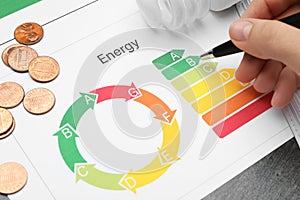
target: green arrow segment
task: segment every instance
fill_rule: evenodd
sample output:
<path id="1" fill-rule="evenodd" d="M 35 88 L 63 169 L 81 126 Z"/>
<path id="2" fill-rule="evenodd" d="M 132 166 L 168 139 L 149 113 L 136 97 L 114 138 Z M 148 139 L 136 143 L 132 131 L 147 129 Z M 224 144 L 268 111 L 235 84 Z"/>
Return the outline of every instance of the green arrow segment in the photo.
<path id="1" fill-rule="evenodd" d="M 70 106 L 63 118 L 60 125 L 60 128 L 64 126 L 65 124 L 69 124 L 74 130 L 76 130 L 78 123 L 81 118 L 85 112 L 89 109 L 93 109 L 96 102 L 97 96 L 98 95 L 87 93 L 80 93 L 81 95 L 82 96 Z"/>
<path id="2" fill-rule="evenodd" d="M 182 58 L 183 54 L 184 54 L 184 50 L 173 50 L 169 52 L 152 61 L 152 62 L 156 67 L 156 68 L 160 70 L 173 63 L 177 61 Z"/>
<path id="3" fill-rule="evenodd" d="M 81 180 L 89 184 L 103 189 L 114 190 L 124 190 L 126 189 L 119 184 L 119 183 L 124 175 L 125 174 L 113 174 L 104 172 L 99 170 L 95 168 L 95 164 L 86 164 L 82 163 L 84 164 L 77 164 L 76 167 L 76 182 L 80 181 Z"/>
<path id="4" fill-rule="evenodd" d="M 68 124 L 67 124 L 61 128 L 58 132 L 53 135 L 58 137 L 59 148 L 64 161 L 71 170 L 72 171 L 74 172 L 74 167 L 76 163 L 86 163 L 85 159 L 83 158 L 78 150 L 76 143 L 76 139 L 78 136 L 73 128 Z"/>
<path id="5" fill-rule="evenodd" d="M 162 74 L 169 80 L 170 80 L 184 73 L 190 69 L 197 66 L 198 65 L 200 60 L 199 56 L 190 56 L 174 64 L 162 71 Z"/>

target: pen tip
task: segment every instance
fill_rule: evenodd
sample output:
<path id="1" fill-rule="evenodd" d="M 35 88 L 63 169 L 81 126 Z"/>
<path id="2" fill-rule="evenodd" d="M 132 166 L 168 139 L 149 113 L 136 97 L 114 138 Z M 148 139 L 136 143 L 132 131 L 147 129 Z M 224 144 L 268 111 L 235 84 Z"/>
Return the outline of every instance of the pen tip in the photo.
<path id="1" fill-rule="evenodd" d="M 206 52 L 200 55 L 200 59 L 202 59 L 202 60 L 214 58 L 213 53 L 212 51 L 207 51 L 209 52 Z"/>

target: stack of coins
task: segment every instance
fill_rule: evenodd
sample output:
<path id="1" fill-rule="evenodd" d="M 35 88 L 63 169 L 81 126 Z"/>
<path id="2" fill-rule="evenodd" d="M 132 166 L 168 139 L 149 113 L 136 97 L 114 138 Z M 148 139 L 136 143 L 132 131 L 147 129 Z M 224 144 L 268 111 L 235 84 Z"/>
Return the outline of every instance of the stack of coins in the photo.
<path id="1" fill-rule="evenodd" d="M 6 109 L 2 108 L 0 108 L 0 119 L 2 123 L 0 123 L 0 139 L 2 139 L 10 135 L 13 131 L 15 126 L 15 122 L 13 117 L 11 113 Z"/>
<path id="2" fill-rule="evenodd" d="M 13 132 L 15 125 L 15 121 L 12 115 L 7 109 L 16 107 L 17 106 L 23 101 L 24 95 L 24 91 L 22 87 L 18 84 L 14 82 L 6 82 L 1 84 L 0 85 L 0 119 L 2 123 L 0 125 L 0 139 L 6 138 L 8 136 Z"/>

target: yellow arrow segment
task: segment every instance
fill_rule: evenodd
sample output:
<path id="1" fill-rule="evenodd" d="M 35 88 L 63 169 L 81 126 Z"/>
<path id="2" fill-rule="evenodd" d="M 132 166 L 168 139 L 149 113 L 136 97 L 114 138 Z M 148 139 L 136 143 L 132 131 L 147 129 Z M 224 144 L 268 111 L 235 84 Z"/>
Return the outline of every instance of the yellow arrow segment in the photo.
<path id="1" fill-rule="evenodd" d="M 135 193 L 136 193 L 137 188 L 139 188 L 148 184 L 154 181 L 164 174 L 168 169 L 171 165 L 171 163 L 163 168 L 162 169 L 147 173 L 139 173 L 131 172 L 124 176 L 120 182 L 119 184 L 125 188 Z"/>
<path id="2" fill-rule="evenodd" d="M 179 148 L 180 142 L 180 136 L 179 127 L 176 119 L 174 119 L 173 123 L 170 125 L 163 123 L 161 123 L 163 131 L 163 144 L 159 149 L 158 154 L 152 162 L 148 165 L 140 170 L 126 174 L 121 180 L 119 184 L 123 187 L 135 193 L 136 193 L 136 189 L 144 186 L 154 181 L 164 174 L 172 164 L 174 162 L 179 159 L 177 156 Z"/>
<path id="3" fill-rule="evenodd" d="M 180 144 L 180 133 L 178 124 L 176 118 L 173 123 L 170 125 L 163 123 L 161 123 L 162 128 L 163 132 L 163 141 L 162 145 L 158 150 L 158 154 L 152 162 L 137 172 L 138 173 L 147 173 L 149 172 L 158 170 L 165 167 L 166 165 L 171 164 L 176 161 L 180 159 L 177 156 Z"/>
<path id="4" fill-rule="evenodd" d="M 190 88 L 184 91 L 182 94 L 186 101 L 191 102 L 197 99 L 203 95 L 218 87 L 222 85 L 234 77 L 235 69 L 229 68 L 225 68 L 227 69 L 223 69 L 218 72 L 199 82 Z"/>

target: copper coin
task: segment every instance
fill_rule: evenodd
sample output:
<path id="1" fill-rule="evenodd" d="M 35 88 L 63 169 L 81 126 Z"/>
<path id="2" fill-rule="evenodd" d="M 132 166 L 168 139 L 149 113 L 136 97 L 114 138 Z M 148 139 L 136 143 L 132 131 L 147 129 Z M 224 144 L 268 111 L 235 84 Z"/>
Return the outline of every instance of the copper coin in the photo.
<path id="1" fill-rule="evenodd" d="M 23 46 L 25 45 L 18 44 L 14 44 L 9 46 L 3 51 L 2 55 L 2 59 L 5 65 L 9 66 L 8 61 L 8 56 L 10 53 L 14 48 Z"/>
<path id="2" fill-rule="evenodd" d="M 14 82 L 7 82 L 0 84 L 0 107 L 5 108 L 11 108 L 15 107 L 21 103 L 24 97 L 24 92 L 23 87 L 18 84 Z"/>
<path id="3" fill-rule="evenodd" d="M 14 162 L 9 162 L 4 164 L 0 165 L 0 193 L 5 194 L 12 194 L 17 192 L 22 189 L 25 185 L 27 181 L 28 175 L 26 170 L 21 164 Z"/>
<path id="4" fill-rule="evenodd" d="M 31 77 L 35 80 L 39 82 L 48 82 L 53 80 L 58 76 L 60 68 L 58 62 L 54 59 L 50 57 L 46 56 L 38 56 L 31 61 L 29 67 L 29 73 Z"/>
<path id="5" fill-rule="evenodd" d="M 43 36 L 44 32 L 42 26 L 41 26 L 38 24 L 33 22 L 30 22 L 22 24 L 16 28 L 14 32 L 14 36 L 17 41 L 22 44 L 29 45 L 35 44 L 41 40 Z"/>
<path id="6" fill-rule="evenodd" d="M 24 104 L 24 108 L 30 113 L 35 114 L 43 114 L 49 112 L 53 107 L 55 103 L 55 97 L 53 93 L 49 90 L 45 88 L 36 88 L 31 90 L 25 95 L 23 103 Z"/>
<path id="7" fill-rule="evenodd" d="M 8 63 L 11 68 L 16 71 L 20 72 L 24 72 L 28 71 L 29 65 L 29 64 L 31 61 L 32 60 L 38 56 L 37 52 L 33 49 L 29 47 L 25 46 L 21 47 L 17 47 L 12 50 L 8 56 Z"/>
<path id="8" fill-rule="evenodd" d="M 7 132 L 11 127 L 13 123 L 13 119 L 12 114 L 7 110 L 8 109 L 0 108 L 0 134 L 3 134 Z"/>
<path id="9" fill-rule="evenodd" d="M 3 139 L 7 137 L 12 134 L 13 131 L 15 127 L 15 121 L 13 118 L 13 123 L 9 130 L 6 132 L 2 134 L 0 134 L 0 139 Z"/>

